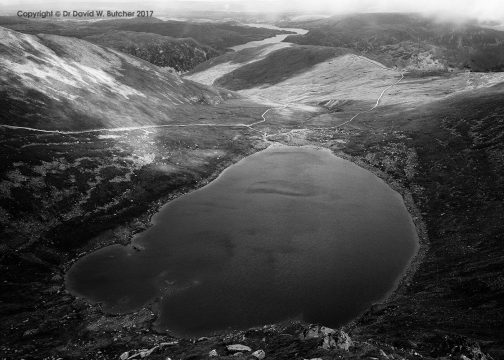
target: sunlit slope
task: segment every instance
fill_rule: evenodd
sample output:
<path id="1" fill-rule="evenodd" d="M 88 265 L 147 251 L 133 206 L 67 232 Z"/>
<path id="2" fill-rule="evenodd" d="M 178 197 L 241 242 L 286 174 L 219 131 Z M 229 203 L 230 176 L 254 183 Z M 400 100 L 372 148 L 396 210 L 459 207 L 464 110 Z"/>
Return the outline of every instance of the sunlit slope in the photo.
<path id="1" fill-rule="evenodd" d="M 231 52 L 210 60 L 198 66 L 185 77 L 187 78 L 200 83 L 208 85 L 213 85 L 216 80 L 226 75 L 231 73 L 235 70 L 252 63 L 261 61 L 263 59 L 269 54 L 277 50 L 290 47 L 291 43 L 275 43 L 277 44 L 266 45 L 255 48 L 249 48 L 234 52 Z"/>
<path id="2" fill-rule="evenodd" d="M 412 73 L 402 69 L 392 68 L 347 49 L 318 46 L 301 46 L 293 44 L 281 49 L 262 48 L 219 57 L 199 65 L 189 77 L 191 79 L 237 91 L 241 94 L 264 102 L 294 105 L 299 104 L 314 106 L 322 106 L 339 112 L 343 107 L 354 106 L 353 110 L 367 110 L 376 104 L 383 105 L 399 104 L 409 108 L 450 96 L 456 93 L 494 85 L 504 80 L 504 73 L 483 73 L 465 72 L 443 73 L 431 75 Z"/>
<path id="3" fill-rule="evenodd" d="M 215 83 L 226 88 L 234 90 L 239 90 L 246 89 L 267 84 L 271 85 L 279 83 L 286 79 L 294 77 L 307 71 L 316 65 L 334 57 L 343 55 L 349 52 L 347 49 L 313 46 L 294 46 L 272 52 L 259 61 L 248 64 L 218 79 Z"/>
<path id="4" fill-rule="evenodd" d="M 182 107 L 198 103 L 212 104 L 222 101 L 221 94 L 205 86 L 182 79 L 166 70 L 131 56 L 78 39 L 53 35 L 27 35 L 0 27 L 0 123 L 5 124 L 46 129 L 74 130 L 110 127 L 121 127 L 168 123 L 172 120 L 172 116 Z"/>
<path id="5" fill-rule="evenodd" d="M 431 76 L 423 76 L 419 77 L 399 70 L 395 68 L 389 68 L 377 62 L 364 57 L 353 54 L 340 55 L 317 64 L 303 72 L 278 82 L 272 80 L 266 81 L 260 85 L 238 91 L 245 96 L 266 98 L 281 103 L 300 103 L 312 105 L 322 105 L 331 109 L 341 103 L 358 102 L 364 102 L 374 105 L 379 101 L 379 105 L 399 104 L 409 107 L 415 107 L 422 103 L 428 103 L 464 91 L 468 91 L 494 85 L 504 81 L 504 73 L 477 73 L 463 72 Z"/>
<path id="6" fill-rule="evenodd" d="M 302 46 L 290 44 L 290 46 L 279 48 L 272 46 L 244 50 L 234 53 L 221 56 L 199 65 L 188 78 L 206 84 L 211 84 L 237 91 L 243 95 L 271 103 L 289 104 L 324 105 L 332 106 L 344 102 L 353 101 L 376 102 L 380 92 L 401 78 L 401 73 L 378 63 L 352 53 L 349 49 L 318 46 Z"/>
<path id="7" fill-rule="evenodd" d="M 259 96 L 283 103 L 301 103 L 314 105 L 323 104 L 329 101 L 345 101 L 350 100 L 375 101 L 379 94 L 379 90 L 388 86 L 400 78 L 400 74 L 393 70 L 378 66 L 352 54 L 332 58 L 316 65 L 303 72 L 276 83 L 266 83 L 240 92 L 248 96 Z"/>

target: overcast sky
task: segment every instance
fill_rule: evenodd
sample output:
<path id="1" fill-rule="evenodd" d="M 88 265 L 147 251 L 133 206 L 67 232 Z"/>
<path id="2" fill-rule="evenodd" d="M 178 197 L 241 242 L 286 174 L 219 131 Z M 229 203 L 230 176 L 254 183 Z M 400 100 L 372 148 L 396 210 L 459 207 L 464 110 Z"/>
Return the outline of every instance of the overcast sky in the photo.
<path id="1" fill-rule="evenodd" d="M 488 19 L 504 21 L 504 0 L 302 0 L 271 0 L 267 1 L 261 0 L 199 0 L 202 8 L 211 5 L 211 9 L 230 10 L 244 9 L 258 11 L 265 11 L 300 10 L 306 13 L 316 13 L 321 14 L 355 12 L 419 12 L 436 13 L 444 15 L 474 17 L 481 19 Z M 0 0 L 0 6 L 30 10 L 35 6 L 46 7 L 56 4 L 66 7 L 84 3 L 118 7 L 122 3 L 136 3 L 138 7 L 153 5 L 165 8 L 192 4 L 199 2 L 194 0 L 145 0 L 140 2 L 128 0 L 79 0 L 75 1 L 53 0 Z"/>
<path id="2" fill-rule="evenodd" d="M 336 12 L 420 12 L 442 13 L 446 15 L 451 14 L 455 16 L 472 16 L 480 18 L 485 18 L 504 19 L 504 0 L 306 0 L 302 1 L 298 0 L 283 0 L 279 1 L 272 1 L 268 6 L 275 2 L 279 8 L 286 7 L 298 8 L 306 11 L 310 11 L 319 13 Z M 260 1 L 252 1 L 234 0 L 237 2 L 253 5 Z"/>

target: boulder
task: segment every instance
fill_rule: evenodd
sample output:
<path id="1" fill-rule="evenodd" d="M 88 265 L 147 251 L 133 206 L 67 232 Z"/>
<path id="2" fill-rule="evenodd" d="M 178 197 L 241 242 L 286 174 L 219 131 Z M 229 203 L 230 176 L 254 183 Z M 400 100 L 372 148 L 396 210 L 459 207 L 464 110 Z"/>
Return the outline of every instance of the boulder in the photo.
<path id="1" fill-rule="evenodd" d="M 336 333 L 336 330 L 327 327 L 321 326 L 319 330 L 324 336 L 327 336 Z"/>
<path id="2" fill-rule="evenodd" d="M 336 348 L 348 351 L 349 349 L 353 344 L 353 343 L 349 335 L 345 332 L 341 330 L 339 330 L 336 334 L 332 335 L 332 336 L 336 338 Z"/>
<path id="3" fill-rule="evenodd" d="M 208 356 L 211 357 L 218 357 L 218 353 L 217 353 L 216 349 L 214 349 L 210 351 Z"/>
<path id="4" fill-rule="evenodd" d="M 337 346 L 336 340 L 331 336 L 327 336 L 323 338 L 322 348 L 326 350 L 332 349 L 335 349 Z"/>
<path id="5" fill-rule="evenodd" d="M 174 346 L 179 344 L 179 342 L 177 341 L 173 341 L 169 342 L 163 342 L 159 344 L 160 349 L 161 348 L 169 346 Z"/>
<path id="6" fill-rule="evenodd" d="M 303 339 L 322 338 L 332 334 L 336 333 L 336 330 L 326 327 L 318 325 L 311 325 L 310 327 L 301 334 L 301 339 Z"/>
<path id="7" fill-rule="evenodd" d="M 37 335 L 40 331 L 37 329 L 29 329 L 31 330 L 27 330 L 23 333 L 23 337 L 31 337 Z"/>
<path id="8" fill-rule="evenodd" d="M 353 344 L 351 339 L 348 334 L 341 330 L 337 330 L 322 326 L 316 325 L 312 325 L 300 335 L 301 340 L 314 339 L 322 339 L 321 347 L 327 350 L 332 349 L 337 349 L 344 350 L 348 351 Z"/>
<path id="9" fill-rule="evenodd" d="M 155 347 L 151 349 L 143 349 L 139 350 L 140 359 L 141 358 L 143 358 L 147 357 L 152 354 L 153 351 L 157 349 L 157 347 Z"/>
<path id="10" fill-rule="evenodd" d="M 259 360 L 260 360 L 264 359 L 266 354 L 265 353 L 261 348 L 260 350 L 254 351 L 251 355 L 258 359 Z"/>
<path id="11" fill-rule="evenodd" d="M 251 352 L 252 350 L 251 348 L 245 345 L 239 344 L 232 344 L 234 345 L 229 345 L 227 346 L 227 350 L 230 352 Z"/>
<path id="12" fill-rule="evenodd" d="M 310 328 L 303 333 L 302 333 L 300 337 L 304 340 L 306 339 L 319 338 L 320 335 L 318 330 L 320 329 L 317 327 L 310 327 Z"/>

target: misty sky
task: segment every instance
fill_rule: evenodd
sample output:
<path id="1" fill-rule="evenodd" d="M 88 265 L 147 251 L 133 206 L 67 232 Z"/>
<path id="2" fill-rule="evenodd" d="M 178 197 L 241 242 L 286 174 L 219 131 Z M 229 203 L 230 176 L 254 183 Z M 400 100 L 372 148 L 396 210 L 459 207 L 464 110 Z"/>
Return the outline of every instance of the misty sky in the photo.
<path id="1" fill-rule="evenodd" d="M 299 9 L 308 12 L 323 14 L 330 12 L 335 13 L 358 12 L 419 12 L 439 14 L 445 16 L 452 16 L 457 17 L 461 16 L 504 20 L 504 0 L 297 0 L 259 1 L 241 0 L 227 1 L 221 0 L 223 4 L 229 3 L 232 4 L 241 3 L 248 8 L 259 8 L 272 10 L 293 9 Z"/>
<path id="2" fill-rule="evenodd" d="M 306 13 L 326 14 L 331 13 L 364 12 L 419 12 L 436 14 L 441 16 L 466 17 L 475 17 L 480 19 L 499 20 L 504 22 L 504 0 L 301 0 L 213 0 L 148 0 L 140 2 L 135 2 L 139 7 L 152 6 L 167 8 L 184 7 L 192 5 L 203 8 L 207 7 L 212 3 L 211 9 L 227 10 L 272 11 L 272 12 L 296 10 Z M 117 8 L 122 3 L 134 3 L 130 0 L 79 0 L 75 1 L 53 0 L 0 0 L 0 7 L 17 7 L 29 10 L 36 6 L 44 7 L 56 4 L 66 7 L 83 3 L 90 4 L 109 5 Z M 196 5 L 200 2 L 201 6 Z"/>

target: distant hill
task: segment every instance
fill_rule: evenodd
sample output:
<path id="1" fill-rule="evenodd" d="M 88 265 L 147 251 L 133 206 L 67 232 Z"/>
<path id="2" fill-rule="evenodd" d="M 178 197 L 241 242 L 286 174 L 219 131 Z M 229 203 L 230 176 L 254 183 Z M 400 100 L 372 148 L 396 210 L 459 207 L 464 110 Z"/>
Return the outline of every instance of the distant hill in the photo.
<path id="1" fill-rule="evenodd" d="M 272 29 L 244 26 L 229 22 L 213 22 L 205 23 L 178 21 L 164 21 L 154 18 L 115 19 L 92 22 L 61 21 L 43 20 L 29 20 L 16 17 L 0 16 L 0 26 L 24 33 L 36 35 L 43 33 L 80 38 L 104 46 L 113 48 L 140 58 L 159 66 L 168 66 L 180 71 L 188 71 L 204 61 L 224 53 L 227 48 L 252 41 L 261 40 L 286 32 Z"/>
<path id="2" fill-rule="evenodd" d="M 167 66 L 183 72 L 192 69 L 197 65 L 219 55 L 221 53 L 210 47 L 200 44 L 191 38 L 181 39 L 149 33 L 113 30 L 106 33 L 88 36 L 82 39 L 103 46 L 111 48 L 133 55 L 158 66 L 166 67 Z"/>
<path id="3" fill-rule="evenodd" d="M 323 124 L 334 115 L 338 121 L 348 120 L 357 113 L 369 110 L 379 102 L 379 106 L 394 105 L 407 109 L 454 95 L 454 93 L 489 87 L 504 81 L 503 73 L 490 74 L 478 72 L 467 73 L 462 71 L 430 70 L 408 67 L 406 72 L 385 65 L 372 59 L 377 56 L 361 56 L 362 52 L 354 49 L 283 43 L 251 49 L 246 49 L 217 57 L 199 65 L 183 77 L 208 85 L 213 85 L 236 91 L 243 96 L 255 99 L 266 99 L 272 103 L 299 107 L 305 110 L 318 111 L 323 108 L 333 114 L 312 119 L 315 124 Z"/>
<path id="4" fill-rule="evenodd" d="M 230 47 L 252 41 L 260 40 L 280 34 L 288 34 L 289 32 L 272 29 L 244 26 L 229 22 L 210 22 L 206 23 L 179 21 L 164 21 L 154 18 L 143 18 L 108 20 L 89 22 L 61 21 L 40 20 L 34 21 L 9 17 L 0 17 L 0 25 L 23 33 L 34 34 L 44 33 L 81 38 L 107 33 L 116 30 L 149 33 L 176 38 L 191 38 L 203 45 L 210 46 L 218 50 L 224 50 Z"/>
<path id="5" fill-rule="evenodd" d="M 198 82 L 208 85 L 213 85 L 215 80 L 225 75 L 238 68 L 259 60 L 263 59 L 270 53 L 277 50 L 291 46 L 292 44 L 279 42 L 281 43 L 268 44 L 256 47 L 247 48 L 237 51 L 228 52 L 222 55 L 200 64 L 186 74 L 185 77 Z"/>
<path id="6" fill-rule="evenodd" d="M 418 69 L 430 71 L 435 70 L 446 70 L 450 68 L 465 69 L 476 71 L 504 71 L 504 32 L 481 27 L 474 23 L 456 23 L 445 21 L 439 21 L 414 14 L 400 14 L 376 13 L 374 14 L 358 14 L 344 17 L 338 16 L 320 20 L 292 23 L 288 23 L 289 26 L 296 26 L 309 29 L 308 34 L 288 37 L 284 41 L 300 44 L 318 45 L 350 48 L 360 52 L 366 56 L 380 61 L 390 66 L 395 65 L 404 68 Z"/>
<path id="7" fill-rule="evenodd" d="M 44 129 L 75 130 L 112 127 L 121 127 L 169 123 L 180 107 L 200 103 L 213 104 L 222 101 L 221 94 L 215 90 L 188 80 L 184 80 L 166 70 L 134 57 L 112 50 L 95 45 L 83 40 L 53 35 L 27 35 L 0 27 L 0 123 Z"/>
<path id="8" fill-rule="evenodd" d="M 273 85 L 308 70 L 315 65 L 334 57 L 348 53 L 348 50 L 329 47 L 311 46 L 294 46 L 280 49 L 272 52 L 260 60 L 244 65 L 221 77 L 214 84 L 233 90 L 242 90 L 266 84 Z"/>
<path id="9" fill-rule="evenodd" d="M 111 20 L 94 23 L 96 29 L 100 28 L 152 33 L 167 36 L 178 38 L 192 38 L 202 44 L 210 46 L 218 50 L 224 50 L 233 46 L 252 41 L 260 40 L 280 34 L 287 34 L 290 32 L 256 27 L 243 26 L 232 23 L 221 23 L 215 22 L 207 23 L 193 22 L 173 21 L 151 22 L 130 22 L 127 20 Z"/>

